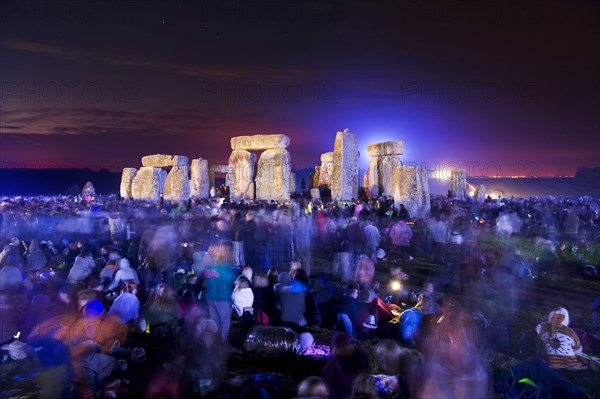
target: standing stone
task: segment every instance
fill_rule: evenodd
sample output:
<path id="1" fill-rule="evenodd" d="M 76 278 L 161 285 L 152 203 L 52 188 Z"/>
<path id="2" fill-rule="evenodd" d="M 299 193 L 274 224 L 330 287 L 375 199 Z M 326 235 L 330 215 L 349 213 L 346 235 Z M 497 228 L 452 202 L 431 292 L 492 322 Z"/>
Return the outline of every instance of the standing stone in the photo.
<path id="1" fill-rule="evenodd" d="M 313 176 L 313 179 L 311 183 L 312 187 L 310 188 L 318 188 L 318 187 L 320 183 L 320 176 L 321 166 L 316 166 L 315 168 L 315 172 Z"/>
<path id="2" fill-rule="evenodd" d="M 188 159 L 186 156 L 176 155 L 172 155 L 156 154 L 142 157 L 142 165 L 145 167 L 159 167 L 184 166 L 188 164 Z"/>
<path id="3" fill-rule="evenodd" d="M 476 202 L 483 203 L 486 199 L 487 195 L 486 188 L 483 184 L 481 184 L 476 187 L 474 194 L 474 199 Z"/>
<path id="4" fill-rule="evenodd" d="M 328 152 L 321 155 L 321 165 L 319 175 L 319 185 L 324 185 L 331 188 L 331 178 L 333 170 L 333 166 L 334 152 Z"/>
<path id="5" fill-rule="evenodd" d="M 363 186 L 366 184 L 365 188 L 368 190 L 371 197 L 379 197 L 381 191 L 382 191 L 380 174 L 379 165 L 379 157 L 371 157 L 369 161 L 369 165 L 365 175 L 366 177 L 366 182 L 367 183 L 363 182 Z"/>
<path id="6" fill-rule="evenodd" d="M 168 174 L 165 181 L 164 188 L 164 192 L 163 196 L 165 200 L 176 201 L 187 201 L 190 197 L 190 188 L 189 167 L 187 166 L 174 166 Z"/>
<path id="7" fill-rule="evenodd" d="M 229 173 L 230 181 L 228 185 L 230 189 L 230 198 L 233 200 L 248 199 L 254 199 L 254 173 L 256 165 L 256 154 L 245 150 L 233 150 L 229 158 L 229 169 L 232 171 Z"/>
<path id="8" fill-rule="evenodd" d="M 369 174 L 369 170 L 368 170 L 364 172 L 363 177 L 362 184 L 362 188 L 368 193 L 370 193 L 370 185 Z"/>
<path id="9" fill-rule="evenodd" d="M 120 187 L 120 196 L 124 199 L 132 199 L 133 197 L 132 190 L 132 186 L 133 180 L 136 174 L 137 170 L 136 168 L 124 168 L 123 170 Z"/>
<path id="10" fill-rule="evenodd" d="M 312 200 L 313 199 L 320 199 L 320 192 L 319 188 L 312 188 L 310 191 Z"/>
<path id="11" fill-rule="evenodd" d="M 333 163 L 333 168 L 331 180 L 331 191 L 332 199 L 344 201 L 357 197 L 359 180 L 358 171 L 358 165 L 359 155 L 356 135 L 345 129 L 344 132 L 337 132 L 334 148 Z"/>
<path id="12" fill-rule="evenodd" d="M 376 197 L 390 195 L 394 195 L 394 176 L 396 168 L 402 164 L 399 156 L 403 154 L 404 141 L 389 141 L 386 142 L 368 145 L 368 154 L 371 159 L 367 170 L 368 176 L 368 189 L 372 197 Z"/>
<path id="13" fill-rule="evenodd" d="M 453 198 L 460 199 L 465 199 L 467 192 L 467 188 L 466 179 L 467 177 L 466 170 L 462 169 L 455 169 L 451 171 L 451 194 Z"/>
<path id="14" fill-rule="evenodd" d="M 402 165 L 399 155 L 387 155 L 385 156 L 379 157 L 378 163 L 379 181 L 379 186 L 381 187 L 380 196 L 394 196 L 394 175 L 397 167 Z"/>
<path id="15" fill-rule="evenodd" d="M 256 185 L 256 198 L 260 200 L 289 200 L 290 196 L 290 178 L 291 168 L 290 155 L 288 151 L 284 149 L 268 149 L 262 153 L 258 162 L 257 174 L 255 179 Z"/>
<path id="16" fill-rule="evenodd" d="M 141 167 L 134 176 L 132 183 L 132 197 L 137 200 L 144 200 L 155 201 L 160 198 L 161 186 L 161 169 L 153 167 Z"/>
<path id="17" fill-rule="evenodd" d="M 290 175 L 290 192 L 291 194 L 296 192 L 297 191 L 296 184 L 296 174 L 295 172 L 291 172 Z"/>
<path id="18" fill-rule="evenodd" d="M 400 209 L 400 204 L 403 204 L 407 209 L 412 219 L 420 218 L 424 218 L 428 216 L 431 209 L 428 182 L 427 171 L 424 167 L 414 166 L 397 166 L 394 177 L 394 205 L 396 209 Z"/>
<path id="19" fill-rule="evenodd" d="M 205 159 L 198 158 L 200 159 L 193 159 L 191 163 L 191 167 L 190 171 L 191 175 L 190 185 L 191 197 L 194 198 L 208 198 L 209 194 L 209 188 L 208 161 Z"/>
<path id="20" fill-rule="evenodd" d="M 241 136 L 231 138 L 230 142 L 232 150 L 237 150 L 258 151 L 266 149 L 286 149 L 290 143 L 289 137 L 283 134 L 272 134 L 270 135 L 263 135 Z"/>

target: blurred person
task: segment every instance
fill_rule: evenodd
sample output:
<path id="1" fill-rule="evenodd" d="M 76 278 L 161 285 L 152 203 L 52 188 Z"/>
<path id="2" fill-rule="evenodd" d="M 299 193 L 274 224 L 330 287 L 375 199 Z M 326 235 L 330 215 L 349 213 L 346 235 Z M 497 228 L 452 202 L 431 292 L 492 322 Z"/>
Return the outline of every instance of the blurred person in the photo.
<path id="1" fill-rule="evenodd" d="M 219 329 L 218 325 L 211 319 L 200 319 L 193 326 L 193 333 L 190 339 L 184 344 L 186 351 L 185 360 L 183 365 L 189 380 L 193 386 L 195 391 L 203 397 L 210 394 L 218 391 L 224 381 L 226 376 L 227 360 L 227 347 L 220 341 Z"/>
<path id="2" fill-rule="evenodd" d="M 324 380 L 320 377 L 314 376 L 306 378 L 299 383 L 297 389 L 297 399 L 304 398 L 312 398 L 329 399 L 329 391 L 327 385 Z"/>
<path id="3" fill-rule="evenodd" d="M 254 295 L 253 290 L 250 286 L 250 282 L 247 278 L 243 277 L 236 280 L 235 286 L 231 295 L 232 302 L 233 306 L 236 316 L 241 317 L 246 310 L 253 307 L 254 299 Z"/>
<path id="4" fill-rule="evenodd" d="M 133 281 L 139 284 L 139 278 L 136 270 L 132 269 L 129 261 L 126 257 L 119 260 L 119 270 L 115 274 L 113 280 L 108 287 L 107 290 L 110 291 L 117 289 L 121 286 L 122 283 L 129 281 Z"/>
<path id="5" fill-rule="evenodd" d="M 459 299 L 452 290 L 448 290 L 443 298 L 441 315 L 431 321 L 432 328 L 426 328 L 424 347 L 425 355 L 429 362 L 425 365 L 425 379 L 420 397 L 487 397 L 490 391 L 488 375 L 482 353 L 482 348 L 476 346 L 479 337 L 473 335 L 474 320 L 464 309 Z"/>
<path id="6" fill-rule="evenodd" d="M 375 387 L 375 378 L 371 375 L 366 373 L 362 373 L 357 376 L 354 381 L 352 385 L 352 389 L 349 398 L 352 399 L 379 399 Z"/>
<path id="7" fill-rule="evenodd" d="M 357 299 L 359 294 L 359 288 L 356 284 L 348 283 L 345 289 L 345 294 L 337 299 L 334 303 L 334 310 L 336 317 L 336 329 L 344 332 L 354 339 L 354 321 L 356 318 L 358 311 L 358 303 Z"/>
<path id="8" fill-rule="evenodd" d="M 338 333 L 333 337 L 331 345 L 331 358 L 324 367 L 322 371 L 321 376 L 328 386 L 330 394 L 332 399 L 345 399 L 349 398 L 351 393 L 353 384 L 356 377 L 362 373 L 367 373 L 369 369 L 369 361 L 368 356 L 362 348 L 353 342 L 350 336 L 344 333 Z"/>
<path id="9" fill-rule="evenodd" d="M 446 245 L 448 233 L 448 227 L 447 225 L 438 214 L 432 222 L 431 220 L 428 227 L 431 235 L 432 242 L 434 254 L 434 261 L 439 264 L 445 264 L 446 260 Z"/>
<path id="10" fill-rule="evenodd" d="M 232 231 L 233 259 L 233 266 L 235 267 L 242 266 L 246 265 L 244 253 L 245 224 L 245 221 L 243 220 L 241 212 L 236 212 L 234 216 L 232 227 Z"/>
<path id="11" fill-rule="evenodd" d="M 355 283 L 359 285 L 359 287 L 364 288 L 368 288 L 372 286 L 373 279 L 375 274 L 375 269 L 373 261 L 368 257 L 364 255 L 361 255 L 358 260 L 356 268 L 355 279 L 354 278 Z"/>
<path id="12" fill-rule="evenodd" d="M 113 282 L 115 274 L 118 271 L 117 262 L 116 260 L 109 260 L 105 264 L 100 271 L 99 276 L 105 287 L 106 288 Z"/>
<path id="13" fill-rule="evenodd" d="M 40 270 L 46 266 L 48 259 L 39 246 L 38 240 L 32 239 L 28 248 L 25 254 L 25 270 L 28 272 Z"/>
<path id="14" fill-rule="evenodd" d="M 367 219 L 366 224 L 363 228 L 363 243 L 364 253 L 372 260 L 375 265 L 377 261 L 376 258 L 376 252 L 379 245 L 380 238 L 379 231 L 377 227 L 372 219 Z"/>
<path id="15" fill-rule="evenodd" d="M 74 263 L 69 272 L 67 278 L 70 284 L 77 284 L 82 282 L 92 275 L 92 273 L 95 269 L 95 263 L 90 250 L 88 249 L 83 249 L 79 255 L 75 258 Z"/>
<path id="16" fill-rule="evenodd" d="M 117 316 L 124 324 L 135 321 L 139 317 L 140 309 L 140 303 L 137 297 L 137 288 L 138 284 L 134 282 L 125 282 L 121 287 L 121 293 L 113 302 L 108 312 L 108 315 Z"/>
<path id="17" fill-rule="evenodd" d="M 279 304 L 281 308 L 280 318 L 283 323 L 287 323 L 296 326 L 304 326 L 307 324 L 306 313 L 306 296 L 308 293 L 309 289 L 307 285 L 307 276 L 302 268 L 295 270 L 293 279 L 289 284 L 278 289 L 278 292 L 276 300 Z"/>
<path id="18" fill-rule="evenodd" d="M 24 264 L 24 260 L 22 255 L 24 251 L 21 241 L 18 237 L 12 237 L 7 245 L 5 245 L 3 249 L 0 253 L 0 265 L 4 265 L 9 258 L 10 260 L 11 266 L 22 268 Z"/>
<path id="19" fill-rule="evenodd" d="M 230 257 L 230 250 L 226 244 L 213 244 L 209 250 L 209 254 L 212 260 L 212 264 L 207 267 L 203 274 L 205 291 L 204 293 L 208 306 L 210 319 L 216 323 L 220 330 L 222 342 L 226 342 L 229 331 L 232 311 L 231 294 L 232 294 L 235 277 L 231 268 Z"/>
<path id="20" fill-rule="evenodd" d="M 400 220 L 394 224 L 391 228 L 389 233 L 392 243 L 397 251 L 398 256 L 401 260 L 405 260 L 409 259 L 409 248 L 413 235 L 413 233 L 409 225 L 404 220 Z"/>

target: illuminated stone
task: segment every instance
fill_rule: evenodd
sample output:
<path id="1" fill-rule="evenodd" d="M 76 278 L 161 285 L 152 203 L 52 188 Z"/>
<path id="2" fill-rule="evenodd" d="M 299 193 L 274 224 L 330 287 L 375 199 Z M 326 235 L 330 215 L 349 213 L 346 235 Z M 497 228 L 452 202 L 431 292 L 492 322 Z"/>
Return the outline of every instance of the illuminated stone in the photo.
<path id="1" fill-rule="evenodd" d="M 414 166 L 398 166 L 395 171 L 394 178 L 394 205 L 396 209 L 400 209 L 400 204 L 404 205 L 408 211 L 412 219 L 428 217 L 431 209 L 429 192 L 427 171 L 424 167 Z"/>
<path id="2" fill-rule="evenodd" d="M 232 150 L 240 150 L 255 151 L 269 149 L 286 149 L 290 143 L 289 137 L 283 134 L 271 134 L 269 135 L 263 135 L 241 136 L 231 138 L 230 142 Z"/>
<path id="3" fill-rule="evenodd" d="M 312 188 L 310 191 L 312 200 L 313 199 L 320 199 L 320 190 L 317 188 Z"/>
<path id="4" fill-rule="evenodd" d="M 142 167 L 137 172 L 132 182 L 132 197 L 137 200 L 146 200 L 155 201 L 160 198 L 161 188 L 161 169 L 153 167 Z"/>
<path id="5" fill-rule="evenodd" d="M 321 166 L 316 166 L 315 168 L 315 172 L 313 176 L 313 179 L 311 183 L 311 188 L 315 188 L 319 186 L 320 182 L 320 176 Z"/>
<path id="6" fill-rule="evenodd" d="M 142 165 L 145 167 L 156 167 L 158 168 L 163 167 L 180 166 L 184 166 L 188 164 L 188 159 L 186 156 L 178 155 L 172 155 L 156 154 L 142 157 Z"/>
<path id="7" fill-rule="evenodd" d="M 136 174 L 137 170 L 136 168 L 124 168 L 123 170 L 120 187 L 120 196 L 124 199 L 132 199 L 133 197 L 132 190 L 132 186 L 133 180 Z"/>
<path id="8" fill-rule="evenodd" d="M 254 173 L 256 166 L 256 154 L 243 150 L 233 150 L 229 158 L 229 163 L 228 184 L 230 191 L 230 196 L 232 200 L 249 199 L 254 199 Z"/>
<path id="9" fill-rule="evenodd" d="M 165 200 L 176 201 L 187 201 L 190 197 L 190 186 L 189 167 L 187 166 L 176 166 L 172 167 L 165 180 L 164 187 L 163 196 Z"/>
<path id="10" fill-rule="evenodd" d="M 487 196 L 486 187 L 482 184 L 481 184 L 476 187 L 474 194 L 474 198 L 473 196 L 474 201 L 481 203 L 485 201 Z"/>
<path id="11" fill-rule="evenodd" d="M 396 168 L 402 165 L 399 155 L 388 155 L 386 156 L 379 156 L 371 157 L 367 172 L 368 178 L 368 188 L 371 196 L 377 197 L 380 196 L 394 196 L 394 176 Z"/>
<path id="12" fill-rule="evenodd" d="M 331 179 L 333 170 L 333 166 L 334 152 L 328 152 L 321 155 L 321 165 L 319 173 L 319 181 L 318 185 L 324 185 L 331 188 Z"/>
<path id="13" fill-rule="evenodd" d="M 467 184 L 466 180 L 467 176 L 466 170 L 462 169 L 455 169 L 451 171 L 451 194 L 453 198 L 460 199 L 464 199 L 467 193 Z"/>
<path id="14" fill-rule="evenodd" d="M 296 191 L 296 173 L 292 172 L 290 174 L 290 193 L 295 193 Z"/>
<path id="15" fill-rule="evenodd" d="M 255 180 L 256 184 L 256 198 L 260 200 L 289 200 L 290 196 L 290 180 L 291 166 L 290 155 L 288 151 L 284 149 L 268 149 L 262 153 L 258 162 L 257 173 Z"/>
<path id="16" fill-rule="evenodd" d="M 356 135 L 345 129 L 344 132 L 337 132 L 334 148 L 333 161 L 333 167 L 331 181 L 331 194 L 333 200 L 347 201 L 357 197 L 359 180 L 358 171 L 358 165 L 359 155 Z"/>
<path id="17" fill-rule="evenodd" d="M 205 159 L 198 158 L 200 159 L 193 159 L 191 163 L 190 174 L 191 174 L 190 185 L 190 193 L 192 198 L 209 198 L 209 190 L 208 161 Z"/>
<path id="18" fill-rule="evenodd" d="M 369 157 L 373 157 L 395 155 L 403 155 L 404 141 L 389 141 L 387 142 L 372 144 L 368 145 L 368 149 L 367 153 Z"/>

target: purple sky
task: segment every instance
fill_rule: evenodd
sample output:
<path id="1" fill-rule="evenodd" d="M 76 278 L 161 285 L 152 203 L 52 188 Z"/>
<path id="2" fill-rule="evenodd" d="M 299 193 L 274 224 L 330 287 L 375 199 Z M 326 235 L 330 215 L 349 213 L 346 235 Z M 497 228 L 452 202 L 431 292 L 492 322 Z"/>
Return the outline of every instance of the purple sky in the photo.
<path id="1" fill-rule="evenodd" d="M 237 135 L 283 133 L 291 138 L 290 150 L 295 168 L 318 165 L 320 154 L 332 150 L 336 131 L 348 128 L 359 136 L 362 169 L 367 166 L 366 144 L 390 140 L 405 140 L 404 162 L 423 164 L 442 173 L 459 165 L 475 176 L 549 176 L 574 174 L 579 166 L 600 166 L 600 52 L 598 48 L 600 6 L 597 1 L 468 2 L 415 0 L 394 2 L 336 1 L 307 1 L 299 2 L 207 1 L 50 2 L 46 1 L 4 1 L 0 24 L 0 167 L 84 167 L 116 169 L 140 165 L 143 154 L 167 153 L 206 158 L 213 163 L 227 163 L 230 138 Z"/>

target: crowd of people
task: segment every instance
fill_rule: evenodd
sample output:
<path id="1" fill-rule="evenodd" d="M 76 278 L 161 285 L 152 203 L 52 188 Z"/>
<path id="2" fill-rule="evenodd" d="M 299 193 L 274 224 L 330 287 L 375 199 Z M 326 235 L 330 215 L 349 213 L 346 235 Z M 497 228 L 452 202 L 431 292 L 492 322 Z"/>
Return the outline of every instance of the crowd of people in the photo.
<path id="1" fill-rule="evenodd" d="M 596 277 L 600 260 L 600 201 L 589 198 L 490 199 L 480 203 L 439 196 L 432 198 L 429 218 L 413 218 L 404 206 L 395 209 L 391 197 L 339 203 L 297 198 L 287 203 L 244 201 L 235 203 L 226 199 L 191 200 L 186 203 L 132 201 L 87 195 L 74 197 L 5 198 L 0 205 L 0 308 L 2 319 L 0 342 L 5 353 L 35 348 L 39 366 L 37 381 L 42 397 L 68 397 L 87 393 L 113 396 L 120 390 L 119 383 L 136 371 L 145 370 L 145 397 L 185 397 L 192 393 L 204 397 L 285 397 L 273 379 L 252 377 L 233 389 L 226 373 L 233 348 L 242 347 L 245 335 L 259 325 L 266 341 L 276 338 L 281 330 L 297 333 L 295 356 L 314 360 L 318 374 L 306 375 L 294 393 L 299 397 L 345 398 L 440 397 L 489 397 L 494 381 L 485 351 L 511 353 L 511 314 L 516 314 L 523 297 L 523 281 L 545 275 Z M 534 364 L 539 370 L 595 368 L 597 353 L 584 352 L 587 343 L 600 342 L 600 301 L 590 297 L 590 327 L 598 329 L 581 338 L 569 325 L 569 312 L 563 308 L 552 310 L 547 321 L 536 327 L 545 363 Z M 410 278 L 406 272 L 413 261 L 438 266 L 438 275 Z M 373 354 L 364 350 L 362 342 L 377 342 Z M 561 381 L 571 395 L 578 395 L 578 388 Z M 338 331 L 334 336 L 315 332 Z"/>

